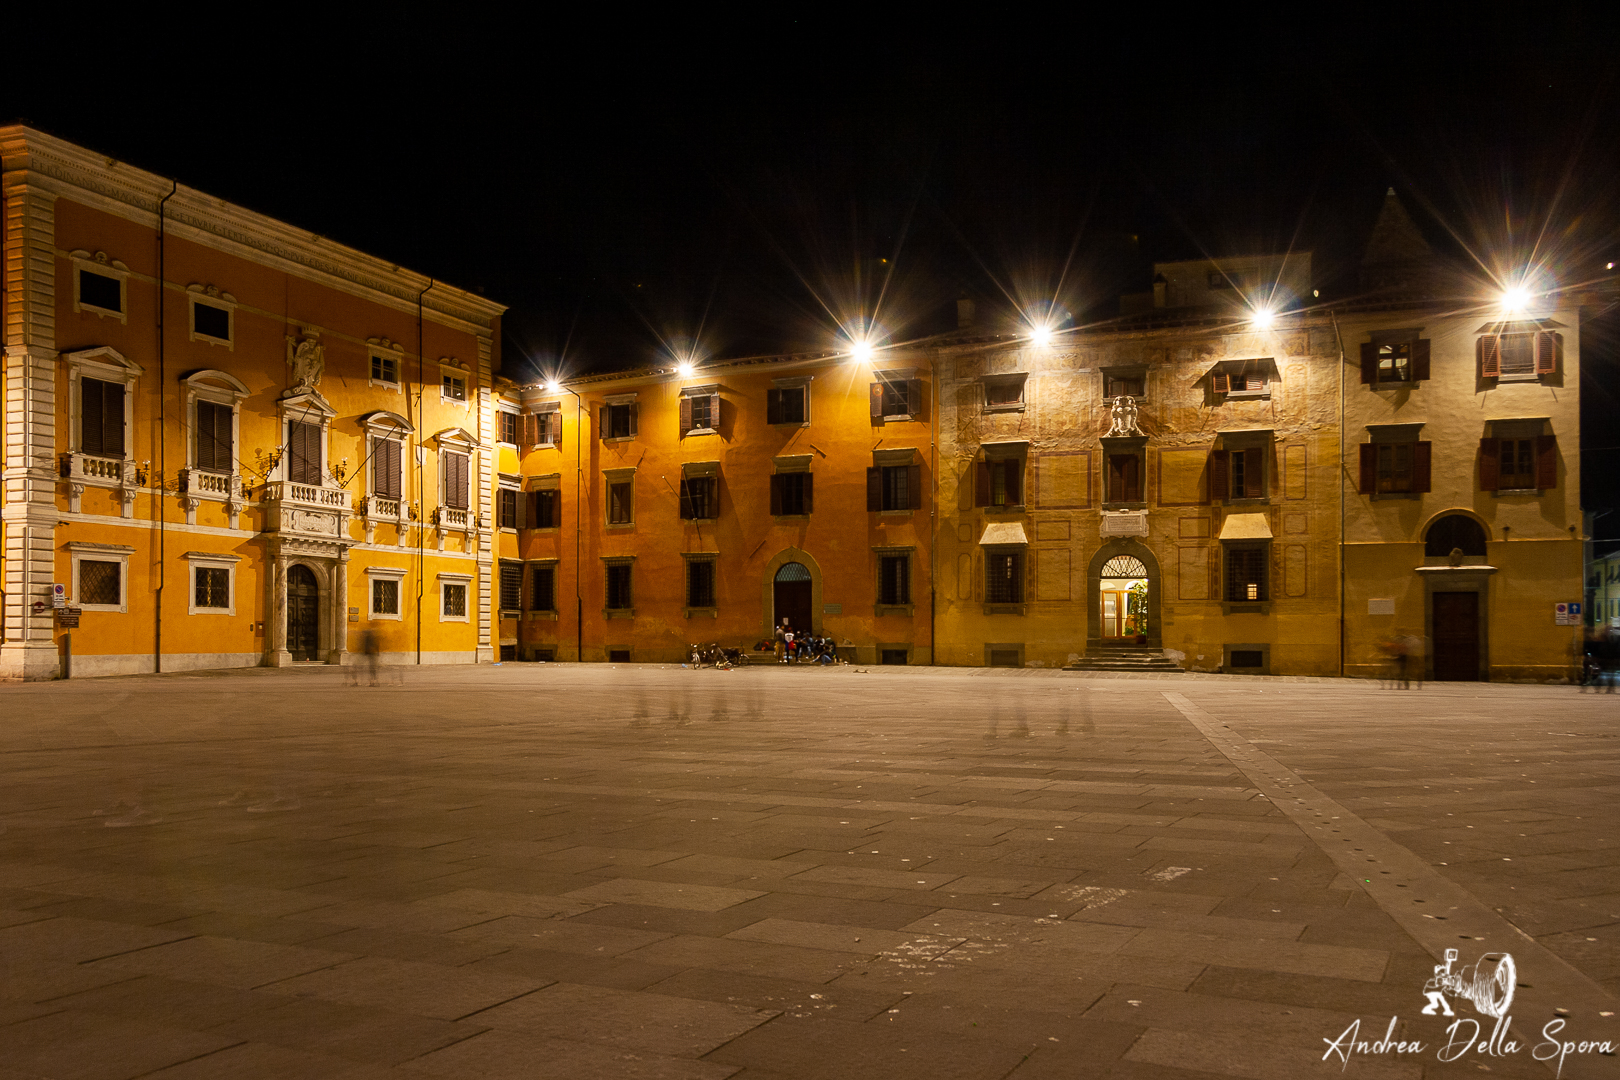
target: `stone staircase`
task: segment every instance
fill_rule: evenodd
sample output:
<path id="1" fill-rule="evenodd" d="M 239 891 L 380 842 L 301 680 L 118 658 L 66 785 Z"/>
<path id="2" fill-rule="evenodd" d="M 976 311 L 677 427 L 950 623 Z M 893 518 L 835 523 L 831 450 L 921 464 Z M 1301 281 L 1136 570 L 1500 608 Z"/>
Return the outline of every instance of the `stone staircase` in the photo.
<path id="1" fill-rule="evenodd" d="M 1163 655 L 1163 651 L 1133 646 L 1105 645 L 1064 667 L 1065 671 L 1121 672 L 1151 674 L 1171 674 L 1182 673 L 1184 669 Z"/>

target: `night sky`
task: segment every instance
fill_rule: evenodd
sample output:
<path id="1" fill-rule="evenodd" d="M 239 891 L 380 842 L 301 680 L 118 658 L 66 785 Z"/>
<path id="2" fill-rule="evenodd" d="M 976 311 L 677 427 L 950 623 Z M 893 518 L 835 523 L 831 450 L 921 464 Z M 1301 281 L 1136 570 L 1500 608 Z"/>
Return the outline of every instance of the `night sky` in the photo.
<path id="1" fill-rule="evenodd" d="M 183 52 L 126 26 L 6 68 L 0 113 L 508 304 L 503 353 L 508 375 L 607 370 L 657 363 L 676 351 L 714 357 L 831 348 L 865 316 L 892 342 L 947 328 L 953 300 L 972 295 L 990 323 L 1054 302 L 1084 324 L 1116 315 L 1119 293 L 1147 289 L 1153 260 L 1309 248 L 1324 301 L 1356 295 L 1356 264 L 1387 187 L 1395 186 L 1432 243 L 1488 284 L 1534 257 L 1567 286 L 1620 259 L 1620 26 L 1610 4 L 1450 7 L 1441 15 L 1354 5 L 1312 18 L 1296 7 L 1272 22 L 1220 12 L 1190 23 L 1170 5 L 1122 6 L 1113 18 L 937 7 L 911 21 L 831 6 L 671 22 L 616 8 L 603 21 L 558 23 L 551 7 L 523 21 L 447 26 L 448 13 L 367 27 L 303 26 L 256 47 L 234 39 Z M 1593 465 L 1620 465 L 1620 436 L 1615 318 L 1586 329 L 1583 385 L 1589 506 L 1620 505 L 1620 487 Z M 117 79 L 67 77 L 115 69 Z"/>

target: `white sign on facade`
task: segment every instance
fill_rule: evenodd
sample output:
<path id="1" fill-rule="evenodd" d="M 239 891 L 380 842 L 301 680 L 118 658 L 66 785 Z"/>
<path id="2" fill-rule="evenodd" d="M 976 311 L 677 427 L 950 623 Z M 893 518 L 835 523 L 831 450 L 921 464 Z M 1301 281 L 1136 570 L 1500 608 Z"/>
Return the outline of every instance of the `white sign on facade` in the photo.
<path id="1" fill-rule="evenodd" d="M 1395 611 L 1395 598 L 1369 598 L 1367 604 L 1367 615 L 1393 615 Z"/>
<path id="2" fill-rule="evenodd" d="M 57 583 L 52 585 L 52 606 L 56 609 L 64 609 L 67 605 L 66 584 Z"/>
<path id="3" fill-rule="evenodd" d="M 1110 512 L 1104 511 L 1101 515 L 1101 527 L 1100 531 L 1102 536 L 1148 536 L 1147 511 Z"/>
<path id="4" fill-rule="evenodd" d="M 1571 626 L 1580 625 L 1582 618 L 1582 605 L 1578 603 L 1556 603 L 1555 608 L 1555 624 Z"/>

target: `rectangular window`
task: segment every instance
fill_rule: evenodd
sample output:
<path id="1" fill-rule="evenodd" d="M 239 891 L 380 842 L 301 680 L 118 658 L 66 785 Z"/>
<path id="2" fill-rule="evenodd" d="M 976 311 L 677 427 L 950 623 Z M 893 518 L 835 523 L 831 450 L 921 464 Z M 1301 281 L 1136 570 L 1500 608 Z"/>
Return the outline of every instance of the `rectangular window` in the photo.
<path id="1" fill-rule="evenodd" d="M 318 486 L 322 483 L 321 425 L 292 420 L 287 423 L 288 438 L 287 459 L 287 478 L 295 483 Z"/>
<path id="2" fill-rule="evenodd" d="M 975 506 L 997 508 L 1024 505 L 1023 480 L 1025 459 L 1018 457 L 983 461 L 976 466 Z"/>
<path id="3" fill-rule="evenodd" d="M 771 514 L 783 516 L 802 516 L 812 513 L 813 497 L 813 474 L 806 472 L 772 474 L 771 480 Z"/>
<path id="4" fill-rule="evenodd" d="M 1018 604 L 1023 602 L 1023 572 L 1024 556 L 1022 552 L 987 552 L 985 557 L 986 577 L 985 592 L 986 602 L 993 604 Z"/>
<path id="5" fill-rule="evenodd" d="M 868 490 L 868 511 L 900 511 L 920 508 L 921 502 L 921 490 L 920 467 L 915 465 L 875 466 L 867 470 Z"/>
<path id="6" fill-rule="evenodd" d="M 469 457 L 463 453 L 446 451 L 442 456 L 444 471 L 443 485 L 444 489 L 444 505 L 453 509 L 466 510 L 470 508 Z"/>
<path id="7" fill-rule="evenodd" d="M 79 299 L 81 304 L 92 306 L 111 312 L 122 313 L 122 282 L 119 278 L 94 272 L 82 268 L 79 272 Z"/>
<path id="8" fill-rule="evenodd" d="M 81 407 L 81 449 L 84 453 L 123 457 L 125 453 L 125 385 L 85 377 L 80 379 Z"/>
<path id="9" fill-rule="evenodd" d="M 561 439 L 561 411 L 550 411 L 523 416 L 524 431 L 528 433 L 527 444 L 535 446 L 553 446 L 559 444 Z"/>
<path id="10" fill-rule="evenodd" d="M 1376 372 L 1377 382 L 1381 383 L 1404 382 L 1411 381 L 1411 343 L 1401 344 L 1386 344 L 1378 347 L 1376 358 L 1377 367 Z"/>
<path id="11" fill-rule="evenodd" d="M 1213 451 L 1210 461 L 1210 486 L 1211 498 L 1216 501 L 1229 501 L 1243 499 L 1257 499 L 1266 497 L 1265 453 L 1263 448 L 1254 447 L 1246 449 Z"/>
<path id="12" fill-rule="evenodd" d="M 373 453 L 371 465 L 373 482 L 372 493 L 380 498 L 401 499 L 402 478 L 401 473 L 402 442 L 394 439 L 375 438 L 373 442 Z"/>
<path id="13" fill-rule="evenodd" d="M 1498 490 L 1526 490 L 1536 488 L 1535 439 L 1501 439 L 1499 450 Z"/>
<path id="14" fill-rule="evenodd" d="M 370 378 L 374 381 L 395 384 L 399 382 L 397 363 L 397 358 L 373 354 L 370 357 Z"/>
<path id="15" fill-rule="evenodd" d="M 1104 397 L 1111 398 L 1122 396 L 1144 397 L 1145 376 L 1141 374 L 1117 374 L 1104 372 Z"/>
<path id="16" fill-rule="evenodd" d="M 906 419 L 911 417 L 916 403 L 913 399 L 919 395 L 918 380 L 882 379 L 870 384 L 871 412 L 873 420 Z"/>
<path id="17" fill-rule="evenodd" d="M 713 520 L 718 518 L 718 502 L 719 478 L 715 476 L 682 477 L 679 495 L 680 499 L 680 517 L 684 520 Z"/>
<path id="18" fill-rule="evenodd" d="M 509 488 L 500 488 L 498 492 L 498 514 L 499 520 L 498 527 L 514 529 L 519 528 L 519 518 L 518 511 L 520 494 L 517 490 Z"/>
<path id="19" fill-rule="evenodd" d="M 231 337 L 231 310 L 194 300 L 192 304 L 193 328 L 194 334 L 229 342 Z"/>
<path id="20" fill-rule="evenodd" d="M 910 589 L 910 555 L 887 555 L 881 557 L 879 569 L 879 593 L 878 602 L 883 605 L 907 605 L 911 604 Z"/>
<path id="21" fill-rule="evenodd" d="M 521 610 L 521 595 L 523 579 L 523 566 L 519 562 L 504 560 L 499 564 L 499 607 L 501 612 L 515 612 Z"/>
<path id="22" fill-rule="evenodd" d="M 1388 384 L 1399 385 L 1430 379 L 1430 340 L 1413 337 L 1403 340 L 1388 340 L 1365 343 L 1361 346 L 1361 381 L 1372 386 Z"/>
<path id="23" fill-rule="evenodd" d="M 632 565 L 627 563 L 617 563 L 606 566 L 606 607 L 610 610 L 628 610 L 632 608 L 631 579 Z"/>
<path id="24" fill-rule="evenodd" d="M 633 482 L 628 481 L 608 482 L 608 525 L 627 525 L 633 523 Z"/>
<path id="25" fill-rule="evenodd" d="M 499 429 L 499 442 L 517 446 L 519 441 L 520 419 L 519 414 L 503 411 L 497 412 Z"/>
<path id="26" fill-rule="evenodd" d="M 1562 337 L 1550 331 L 1486 335 L 1478 340 L 1477 351 L 1480 376 L 1487 378 L 1531 378 L 1558 373 Z"/>
<path id="27" fill-rule="evenodd" d="M 1111 503 L 1134 503 L 1143 501 L 1142 478 L 1142 458 L 1136 454 L 1109 454 L 1107 458 L 1107 501 Z"/>
<path id="28" fill-rule="evenodd" d="M 467 586 L 463 584 L 445 582 L 442 587 L 442 599 L 441 616 L 447 618 L 465 618 L 467 614 Z"/>
<path id="29" fill-rule="evenodd" d="M 715 426 L 714 396 L 709 395 L 702 395 L 683 398 L 683 405 L 688 413 L 687 422 L 683 429 L 688 432 L 695 430 L 713 430 Z"/>
<path id="30" fill-rule="evenodd" d="M 395 616 L 399 614 L 399 580 L 394 578 L 373 578 L 371 583 L 372 589 L 372 615 L 377 616 Z"/>
<path id="31" fill-rule="evenodd" d="M 79 561 L 79 594 L 77 599 L 80 604 L 91 605 L 118 606 L 122 604 L 122 562 L 84 559 Z"/>
<path id="32" fill-rule="evenodd" d="M 1266 576 L 1267 550 L 1263 547 L 1228 547 L 1226 554 L 1226 600 L 1231 602 L 1260 601 L 1268 600 Z"/>
<path id="33" fill-rule="evenodd" d="M 630 438 L 637 434 L 637 411 L 635 403 L 621 403 L 601 406 L 599 422 L 602 439 Z"/>
<path id="34" fill-rule="evenodd" d="M 1431 483 L 1431 442 L 1390 442 L 1361 444 L 1359 492 L 1363 494 L 1408 494 L 1429 492 Z"/>
<path id="35" fill-rule="evenodd" d="M 556 490 L 540 490 L 531 493 L 531 518 L 529 528 L 553 528 L 560 527 L 560 492 Z"/>
<path id="36" fill-rule="evenodd" d="M 686 606 L 690 608 L 716 608 L 716 597 L 715 562 L 706 560 L 692 560 L 687 562 L 687 587 Z"/>
<path id="37" fill-rule="evenodd" d="M 1211 388 L 1215 395 L 1262 397 L 1269 396 L 1269 381 L 1271 360 L 1263 360 L 1223 362 L 1222 366 L 1211 374 Z"/>
<path id="38" fill-rule="evenodd" d="M 222 567 L 196 566 L 195 571 L 195 599 L 194 606 L 198 608 L 229 609 L 231 605 L 230 598 L 230 569 Z"/>
<path id="39" fill-rule="evenodd" d="M 1023 405 L 1027 373 L 986 377 L 984 381 L 985 405 L 987 409 L 1014 409 Z"/>
<path id="40" fill-rule="evenodd" d="M 465 377 L 448 374 L 443 374 L 441 396 L 444 400 L 465 401 L 467 397 L 466 388 L 466 381 Z"/>
<path id="41" fill-rule="evenodd" d="M 774 388 L 767 391 L 767 423 L 772 424 L 803 424 L 807 417 L 806 403 L 809 387 L 797 386 L 795 387 Z"/>
<path id="42" fill-rule="evenodd" d="M 532 611 L 550 612 L 556 610 L 555 587 L 555 568 L 551 566 L 536 566 L 531 568 L 529 607 Z"/>
<path id="43" fill-rule="evenodd" d="M 1480 441 L 1480 487 L 1487 491 L 1522 491 L 1555 489 L 1558 484 L 1558 456 L 1556 435 L 1538 435 L 1533 437 L 1487 438 Z M 1522 428 L 1522 423 L 1498 422 L 1497 431 L 1507 426 Z"/>
<path id="44" fill-rule="evenodd" d="M 228 405 L 198 400 L 196 404 L 196 464 L 199 469 L 217 472 L 230 473 L 233 467 L 233 409 Z"/>

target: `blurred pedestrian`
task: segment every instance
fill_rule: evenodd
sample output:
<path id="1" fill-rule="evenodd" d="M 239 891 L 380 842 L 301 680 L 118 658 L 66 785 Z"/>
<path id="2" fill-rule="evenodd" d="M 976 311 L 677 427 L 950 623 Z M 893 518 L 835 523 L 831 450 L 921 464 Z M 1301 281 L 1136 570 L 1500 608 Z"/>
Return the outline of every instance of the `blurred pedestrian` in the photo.
<path id="1" fill-rule="evenodd" d="M 361 651 L 364 657 L 369 686 L 375 687 L 379 685 L 379 670 L 381 646 L 380 637 L 374 628 L 367 627 L 361 634 Z"/>

